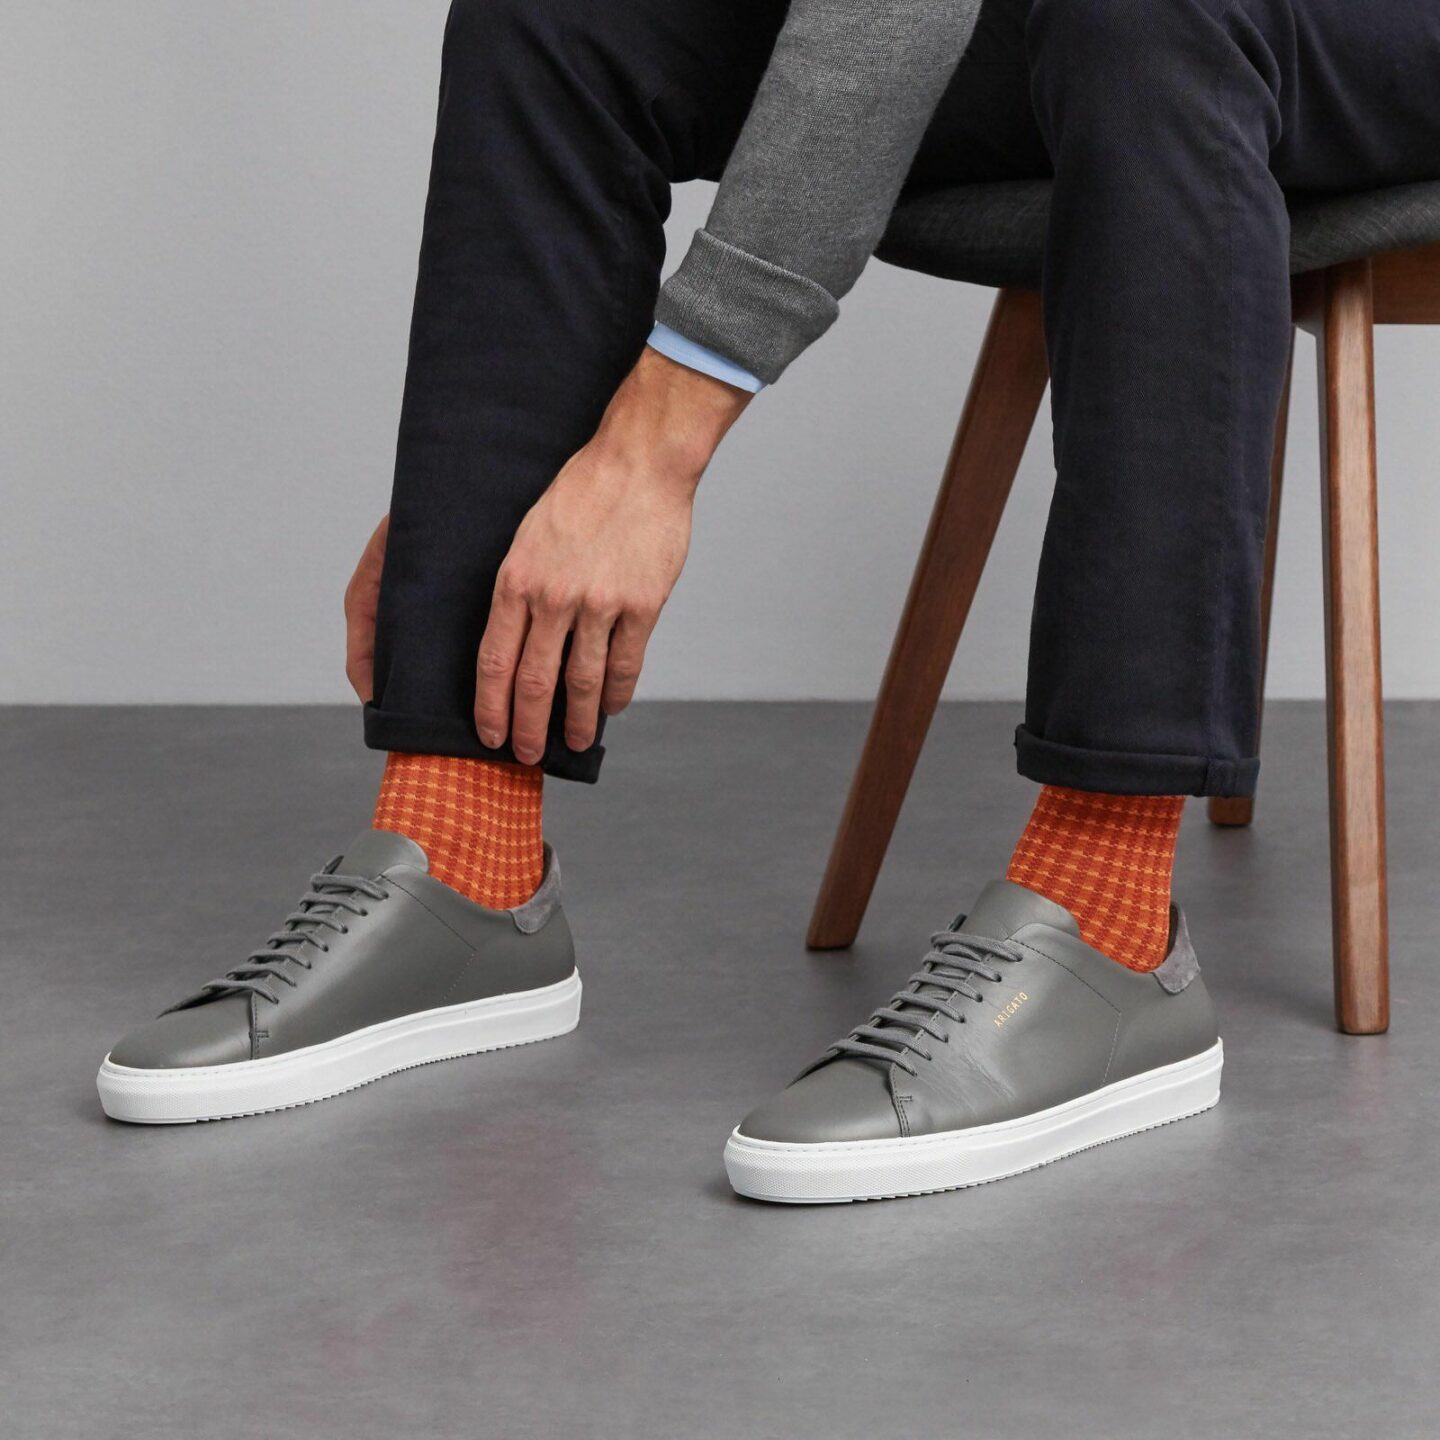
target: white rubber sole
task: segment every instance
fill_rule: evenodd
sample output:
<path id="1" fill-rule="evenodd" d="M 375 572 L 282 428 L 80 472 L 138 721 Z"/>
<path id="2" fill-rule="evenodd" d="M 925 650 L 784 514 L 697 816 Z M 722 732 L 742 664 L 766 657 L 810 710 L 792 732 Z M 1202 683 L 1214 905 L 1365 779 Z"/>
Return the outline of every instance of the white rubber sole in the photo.
<path id="1" fill-rule="evenodd" d="M 1052 1108 L 1014 1120 L 927 1136 L 820 1144 L 792 1144 L 754 1139 L 733 1131 L 723 1158 L 732 1188 L 745 1197 L 780 1203 L 833 1203 L 902 1197 L 967 1187 L 1012 1176 L 1097 1145 L 1203 1112 L 1218 1102 L 1224 1049 L 1218 1040 L 1212 1048 L 1195 1057 L 1115 1083 Z"/>
<path id="2" fill-rule="evenodd" d="M 219 1066 L 178 1069 L 140 1069 L 114 1064 L 107 1055 L 98 1072 L 97 1085 L 104 1112 L 111 1118 L 131 1123 L 171 1124 L 240 1117 L 284 1109 L 332 1097 L 404 1069 L 456 1057 L 534 1042 L 568 1033 L 579 1023 L 582 986 L 577 972 L 551 986 L 420 1012 L 372 1026 L 324 1043 L 280 1055 Z"/>

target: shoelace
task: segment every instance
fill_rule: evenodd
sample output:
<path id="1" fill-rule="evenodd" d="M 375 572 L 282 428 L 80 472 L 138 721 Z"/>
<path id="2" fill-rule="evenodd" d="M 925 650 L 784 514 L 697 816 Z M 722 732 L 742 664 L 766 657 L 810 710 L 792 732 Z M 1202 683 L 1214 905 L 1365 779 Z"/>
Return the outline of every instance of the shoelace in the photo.
<path id="1" fill-rule="evenodd" d="M 280 997 L 269 988 L 267 981 L 280 981 L 294 988 L 298 980 L 283 967 L 294 964 L 309 971 L 315 957 L 306 950 L 307 946 L 327 954 L 331 946 L 323 937 L 326 930 L 345 935 L 350 929 L 341 917 L 346 912 L 360 916 L 369 915 L 363 899 L 386 900 L 390 892 L 373 879 L 324 871 L 311 877 L 309 890 L 300 900 L 299 907 L 286 918 L 283 928 L 270 936 L 262 947 L 251 952 L 244 963 L 203 986 L 201 994 L 250 992 L 278 1005 Z"/>
<path id="2" fill-rule="evenodd" d="M 910 1057 L 911 1053 L 929 1062 L 934 1054 L 922 1044 L 923 1035 L 948 1045 L 951 1035 L 940 1026 L 940 1016 L 954 1023 L 966 1023 L 955 1002 L 962 997 L 981 1002 L 984 997 L 974 983 L 976 977 L 998 984 L 1003 978 L 997 966 L 1001 963 L 1017 963 L 1023 958 L 1014 944 L 951 930 L 935 932 L 921 967 L 889 1002 L 829 1050 L 832 1055 L 859 1056 L 895 1064 L 913 1076 L 918 1072 Z"/>

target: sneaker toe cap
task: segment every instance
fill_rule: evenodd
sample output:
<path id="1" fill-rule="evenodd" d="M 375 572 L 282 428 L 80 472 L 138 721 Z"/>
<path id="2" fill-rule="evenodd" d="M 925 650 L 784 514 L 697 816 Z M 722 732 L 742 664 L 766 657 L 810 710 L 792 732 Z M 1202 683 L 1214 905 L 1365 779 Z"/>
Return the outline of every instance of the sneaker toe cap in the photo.
<path id="1" fill-rule="evenodd" d="M 126 1035 L 112 1048 L 107 1058 L 110 1064 L 136 1069 L 169 1069 L 213 1066 L 239 1062 L 251 1059 L 251 1043 L 248 1001 L 237 996 L 196 1007 L 167 1013 Z"/>
<path id="2" fill-rule="evenodd" d="M 886 1072 L 878 1066 L 860 1060 L 842 1059 L 827 1064 L 805 1075 L 751 1112 L 737 1128 L 742 1137 L 778 1143 L 815 1144 L 898 1138 L 902 1132 Z"/>

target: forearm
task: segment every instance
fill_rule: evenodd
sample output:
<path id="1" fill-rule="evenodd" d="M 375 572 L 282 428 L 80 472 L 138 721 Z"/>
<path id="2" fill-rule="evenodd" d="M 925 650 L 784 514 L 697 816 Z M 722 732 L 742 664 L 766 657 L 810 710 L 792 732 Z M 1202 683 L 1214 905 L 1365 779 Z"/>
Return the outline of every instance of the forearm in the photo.
<path id="1" fill-rule="evenodd" d="M 611 473 L 628 476 L 644 472 L 658 483 L 693 491 L 721 440 L 752 399 L 752 394 L 681 364 L 647 347 L 613 398 L 591 443 L 597 454 L 616 461 Z"/>

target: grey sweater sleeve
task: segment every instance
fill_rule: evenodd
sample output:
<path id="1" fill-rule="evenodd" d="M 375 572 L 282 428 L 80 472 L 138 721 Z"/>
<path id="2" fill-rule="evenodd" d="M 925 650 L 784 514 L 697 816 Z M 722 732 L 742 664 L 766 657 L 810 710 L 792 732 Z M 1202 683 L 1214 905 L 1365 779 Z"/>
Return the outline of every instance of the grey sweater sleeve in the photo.
<path id="1" fill-rule="evenodd" d="M 972 32 L 981 0 L 793 0 L 767 69 L 723 176 L 713 209 L 678 269 L 660 290 L 656 319 L 770 382 L 835 321 L 839 299 L 852 287 L 878 242 L 928 124 Z"/>

